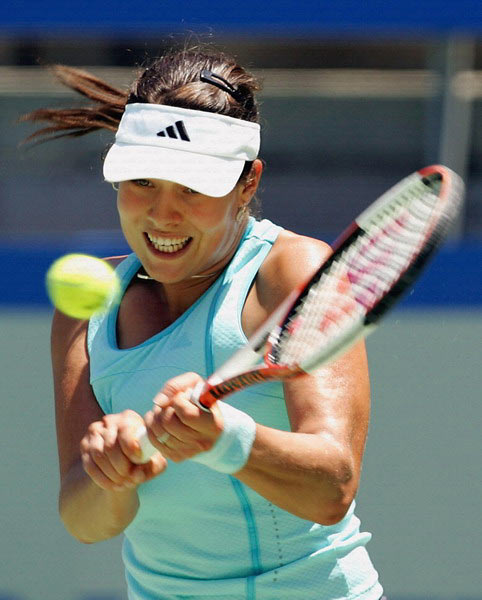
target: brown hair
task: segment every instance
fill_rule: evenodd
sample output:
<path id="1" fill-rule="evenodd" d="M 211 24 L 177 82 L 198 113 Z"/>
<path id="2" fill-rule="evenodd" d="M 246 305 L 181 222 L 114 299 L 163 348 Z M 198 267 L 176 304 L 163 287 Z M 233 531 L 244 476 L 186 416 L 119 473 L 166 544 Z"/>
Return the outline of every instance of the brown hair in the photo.
<path id="1" fill-rule="evenodd" d="M 161 104 L 216 113 L 253 122 L 259 122 L 258 104 L 254 96 L 260 88 L 258 81 L 229 55 L 207 48 L 195 47 L 178 51 L 171 51 L 156 59 L 141 71 L 129 90 L 123 90 L 112 86 L 92 74 L 82 70 L 61 65 L 52 67 L 54 73 L 61 83 L 77 92 L 91 101 L 90 105 L 74 108 L 41 108 L 24 115 L 21 120 L 33 122 L 49 123 L 29 136 L 26 141 L 35 140 L 41 142 L 66 136 L 81 136 L 100 129 L 116 131 L 127 103 L 134 102 Z M 224 87 L 201 80 L 201 71 L 212 71 L 218 79 L 227 83 Z M 246 163 L 241 178 L 249 172 L 252 163 Z"/>

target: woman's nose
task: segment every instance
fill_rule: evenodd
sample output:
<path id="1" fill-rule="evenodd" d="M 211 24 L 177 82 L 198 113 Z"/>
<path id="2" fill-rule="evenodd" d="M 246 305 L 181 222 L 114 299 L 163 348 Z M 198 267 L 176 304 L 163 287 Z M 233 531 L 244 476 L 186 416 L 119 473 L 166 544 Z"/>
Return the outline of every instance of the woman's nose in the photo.
<path id="1" fill-rule="evenodd" d="M 174 195 L 165 190 L 158 190 L 158 193 L 154 195 L 152 202 L 148 210 L 148 213 L 152 220 L 159 224 L 178 223 L 182 220 L 182 216 L 178 204 Z"/>

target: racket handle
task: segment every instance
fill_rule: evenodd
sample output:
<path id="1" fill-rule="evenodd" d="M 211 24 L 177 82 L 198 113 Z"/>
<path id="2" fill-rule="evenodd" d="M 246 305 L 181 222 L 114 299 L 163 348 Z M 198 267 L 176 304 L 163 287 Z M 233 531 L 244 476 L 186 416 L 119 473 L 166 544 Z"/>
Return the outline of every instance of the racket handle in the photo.
<path id="1" fill-rule="evenodd" d="M 139 459 L 139 464 L 147 463 L 150 459 L 158 450 L 153 446 L 148 437 L 146 427 L 142 424 L 138 429 L 135 436 L 139 444 L 141 451 L 141 456 Z"/>
<path id="2" fill-rule="evenodd" d="M 199 381 L 196 385 L 191 391 L 190 401 L 197 406 L 202 410 L 206 412 L 210 412 L 210 408 L 214 403 L 210 398 L 206 397 L 206 404 L 202 399 L 203 392 L 206 386 L 204 381 Z"/>

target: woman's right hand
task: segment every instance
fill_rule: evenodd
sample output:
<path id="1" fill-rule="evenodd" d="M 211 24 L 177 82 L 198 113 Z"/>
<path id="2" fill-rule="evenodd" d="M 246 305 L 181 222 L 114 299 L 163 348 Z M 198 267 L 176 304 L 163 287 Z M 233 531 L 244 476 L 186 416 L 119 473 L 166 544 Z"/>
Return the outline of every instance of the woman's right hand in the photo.
<path id="1" fill-rule="evenodd" d="M 127 410 L 121 413 L 105 415 L 102 419 L 91 424 L 88 429 L 80 444 L 81 457 L 84 470 L 97 485 L 104 490 L 119 491 L 125 491 L 135 488 L 140 484 L 155 477 L 164 471 L 167 466 L 167 461 L 159 452 L 155 453 L 147 463 L 140 465 L 141 451 L 136 436 L 139 427 L 144 425 L 144 420 L 139 414 L 131 410 Z"/>

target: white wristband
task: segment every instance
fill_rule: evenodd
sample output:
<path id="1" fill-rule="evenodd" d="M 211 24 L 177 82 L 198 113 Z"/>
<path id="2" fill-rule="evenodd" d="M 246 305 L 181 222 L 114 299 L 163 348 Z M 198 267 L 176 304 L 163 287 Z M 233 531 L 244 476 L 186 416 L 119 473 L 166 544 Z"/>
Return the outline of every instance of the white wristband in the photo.
<path id="1" fill-rule="evenodd" d="M 203 452 L 193 457 L 191 460 L 205 465 L 217 471 L 224 473 L 231 474 L 240 470 L 247 462 L 255 439 L 256 431 L 256 423 L 249 415 L 224 402 L 220 401 L 218 405 L 223 417 L 224 423 L 224 430 L 214 445 L 209 451 Z"/>

